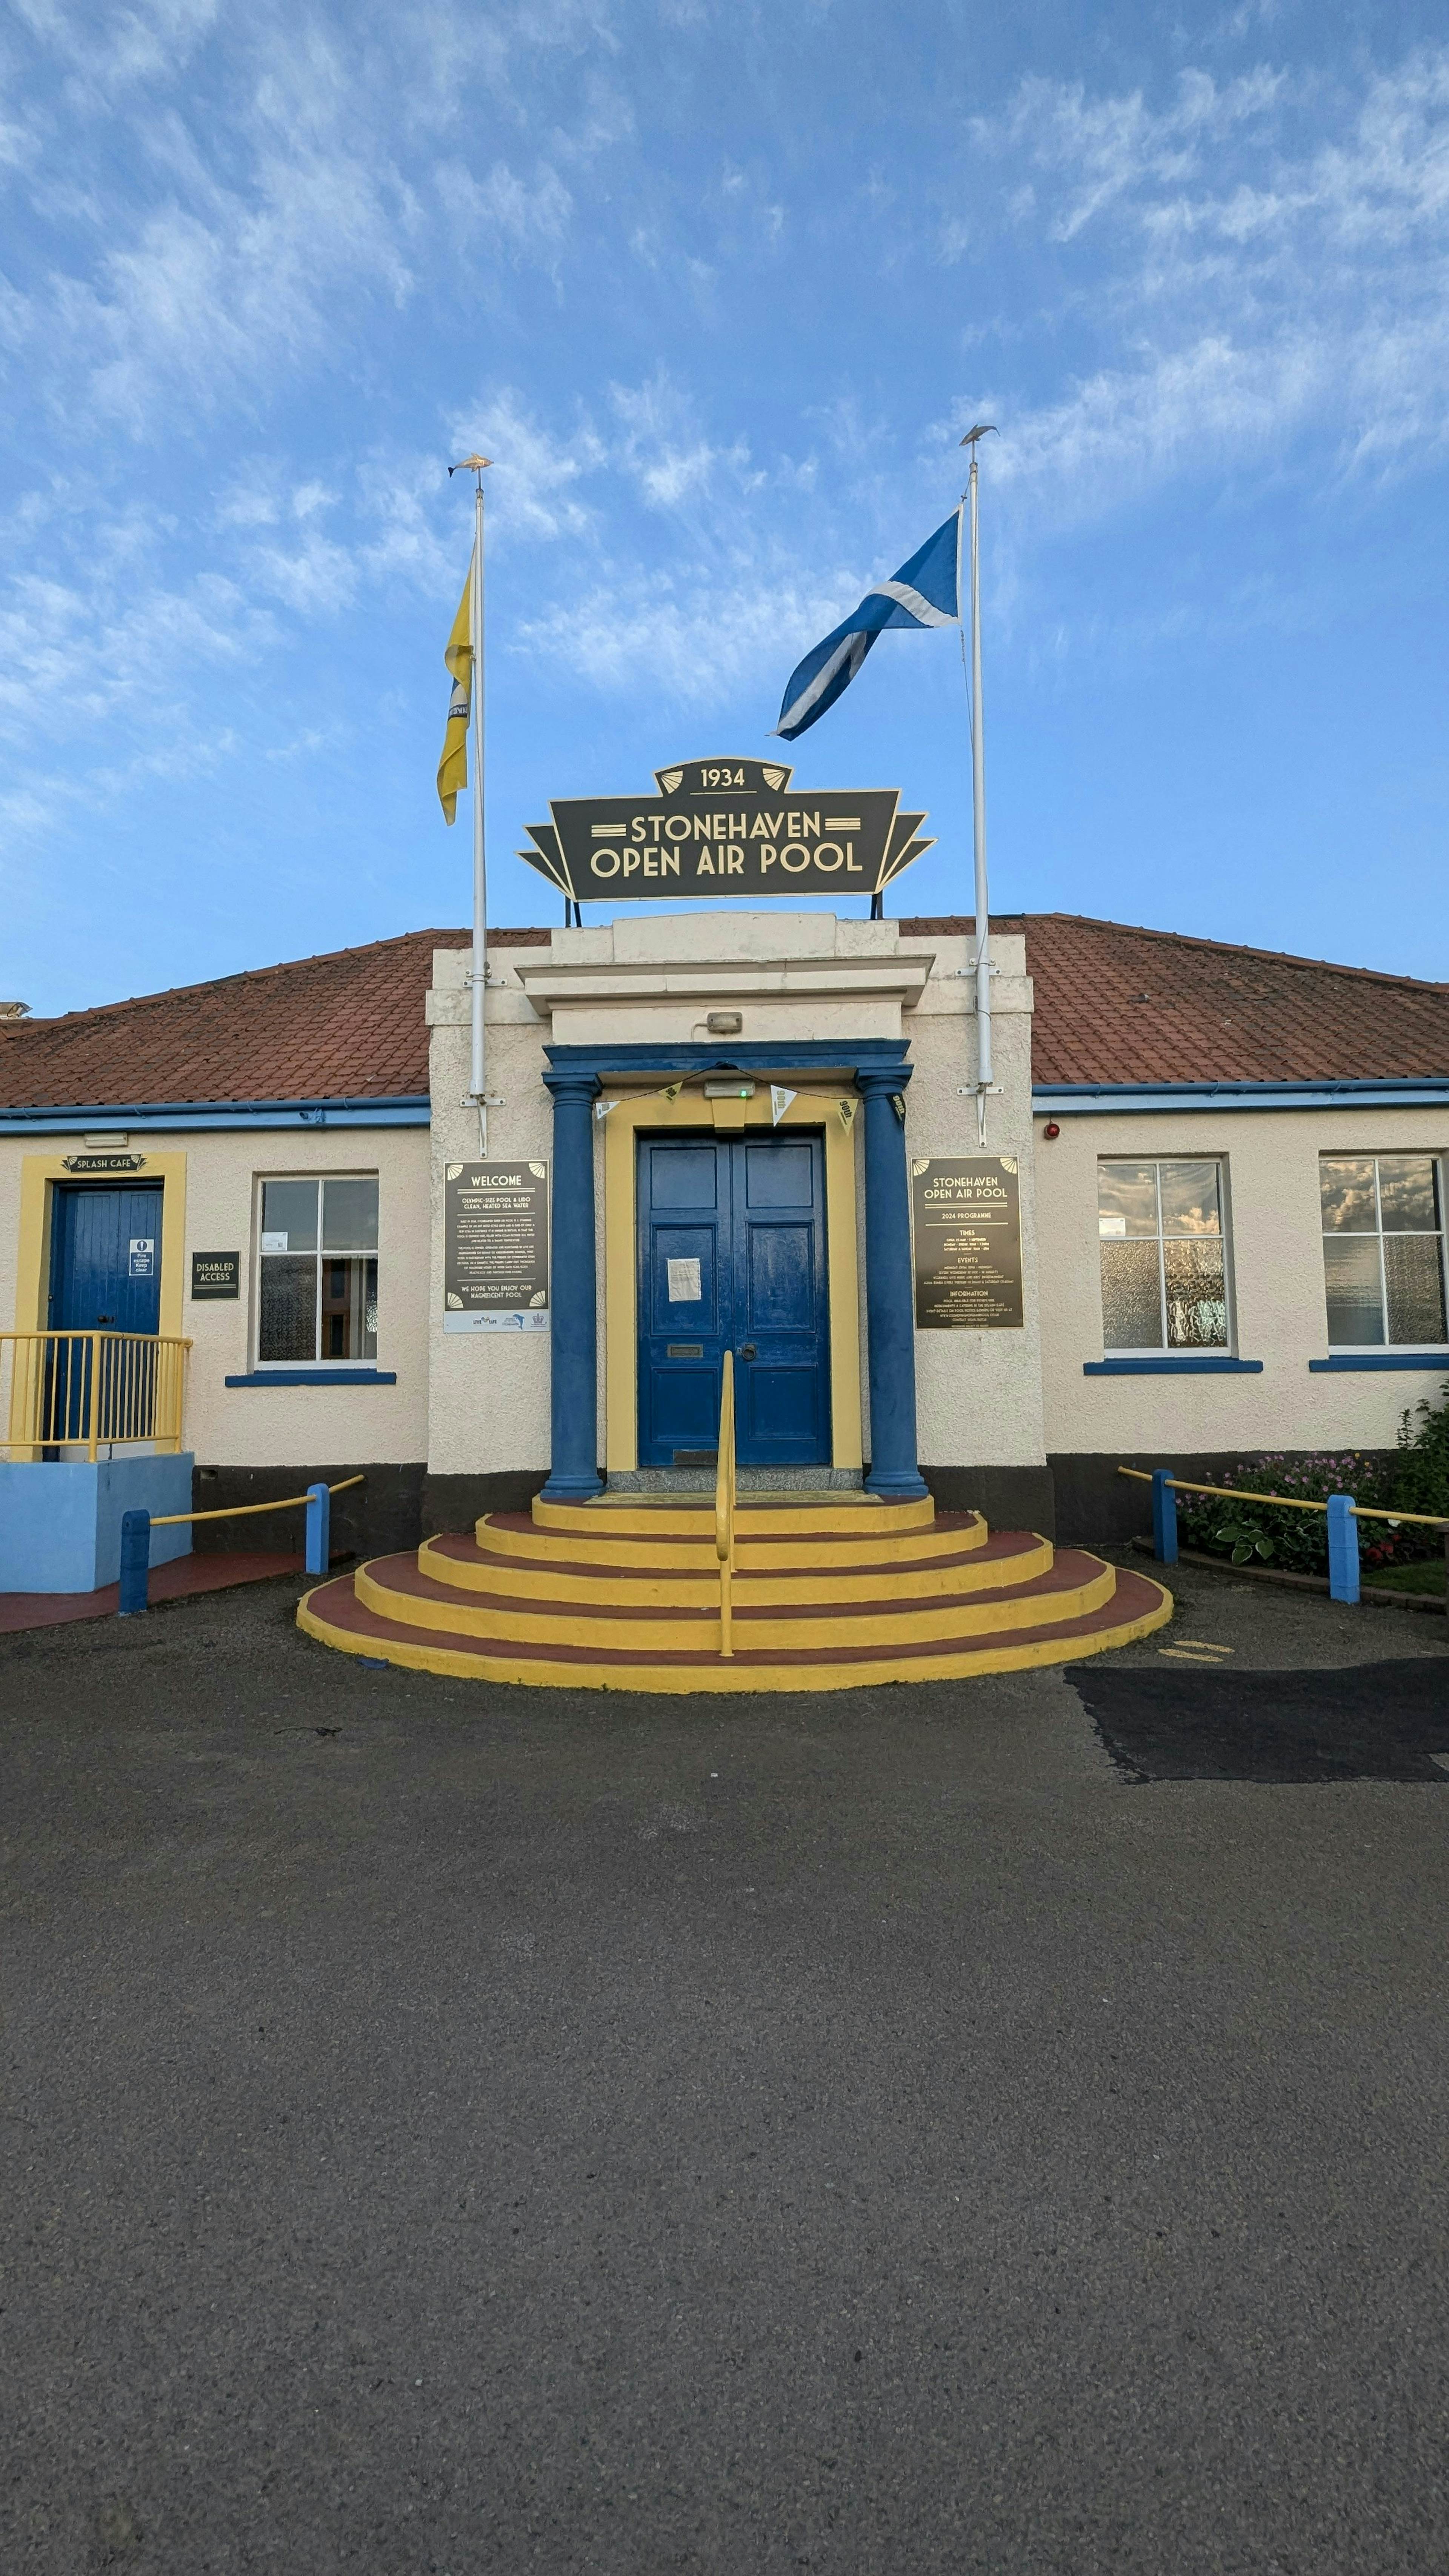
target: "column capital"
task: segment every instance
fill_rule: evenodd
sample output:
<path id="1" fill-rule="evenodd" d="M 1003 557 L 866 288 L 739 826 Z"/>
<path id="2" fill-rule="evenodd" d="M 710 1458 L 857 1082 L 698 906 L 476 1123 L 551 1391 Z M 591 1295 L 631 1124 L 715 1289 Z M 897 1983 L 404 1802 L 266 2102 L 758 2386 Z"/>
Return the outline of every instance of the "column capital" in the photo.
<path id="1" fill-rule="evenodd" d="M 856 1090 L 865 1098 L 889 1098 L 902 1093 L 910 1082 L 914 1068 L 910 1062 L 905 1060 L 889 1065 L 858 1066 L 854 1076 Z"/>
<path id="2" fill-rule="evenodd" d="M 597 1075 L 583 1070 L 546 1068 L 541 1079 L 556 1101 L 582 1102 L 591 1100 L 600 1092 L 601 1085 Z"/>

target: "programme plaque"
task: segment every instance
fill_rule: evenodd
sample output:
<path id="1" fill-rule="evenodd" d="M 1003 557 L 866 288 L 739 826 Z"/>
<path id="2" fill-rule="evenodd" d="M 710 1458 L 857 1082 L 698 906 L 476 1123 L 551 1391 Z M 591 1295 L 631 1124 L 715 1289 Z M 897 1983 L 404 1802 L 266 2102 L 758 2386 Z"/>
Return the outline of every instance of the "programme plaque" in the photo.
<path id="1" fill-rule="evenodd" d="M 1021 1327 L 1023 1318 L 1018 1165 L 1015 1156 L 917 1158 L 911 1166 L 916 1316 L 917 1329 Z"/>
<path id="2" fill-rule="evenodd" d="M 444 1330 L 450 1332 L 548 1330 L 548 1170 L 543 1162 L 486 1160 L 446 1166 Z"/>

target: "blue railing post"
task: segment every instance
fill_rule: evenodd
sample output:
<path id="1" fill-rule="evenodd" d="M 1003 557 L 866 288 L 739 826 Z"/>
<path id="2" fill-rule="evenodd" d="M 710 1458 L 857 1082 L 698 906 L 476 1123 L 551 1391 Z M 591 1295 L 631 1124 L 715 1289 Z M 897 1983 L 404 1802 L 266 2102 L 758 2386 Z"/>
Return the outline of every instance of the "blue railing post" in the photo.
<path id="1" fill-rule="evenodd" d="M 1340 1494 L 1329 1497 L 1327 1505 L 1327 1525 L 1330 1598 L 1348 1603 L 1358 1603 L 1360 1599 L 1360 1570 L 1358 1533 L 1352 1496 Z"/>
<path id="2" fill-rule="evenodd" d="M 151 1517 L 146 1509 L 131 1509 L 122 1516 L 120 1552 L 118 1615 L 123 1616 L 146 1612 L 149 1606 L 148 1588 Z"/>
<path id="3" fill-rule="evenodd" d="M 326 1576 L 330 1565 L 330 1494 L 325 1482 L 312 1484 L 307 1490 L 305 1568 L 308 1574 Z"/>
<path id="4" fill-rule="evenodd" d="M 1178 1559 L 1178 1528 L 1176 1495 L 1170 1481 L 1171 1469 L 1160 1469 L 1152 1473 L 1152 1511 L 1154 1554 L 1157 1562 L 1174 1564 Z"/>

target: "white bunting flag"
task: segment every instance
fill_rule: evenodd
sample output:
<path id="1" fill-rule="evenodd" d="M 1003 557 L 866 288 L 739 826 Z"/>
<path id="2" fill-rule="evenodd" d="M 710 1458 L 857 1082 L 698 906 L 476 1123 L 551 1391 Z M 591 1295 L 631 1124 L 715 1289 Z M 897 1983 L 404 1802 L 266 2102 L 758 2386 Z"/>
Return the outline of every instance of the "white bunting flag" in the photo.
<path id="1" fill-rule="evenodd" d="M 797 1096 L 797 1092 L 772 1084 L 770 1088 L 772 1115 L 772 1126 L 778 1126 L 791 1104 Z"/>
<path id="2" fill-rule="evenodd" d="M 603 1121 L 620 1102 L 616 1099 L 597 1099 L 594 1105 L 594 1112 L 596 1121 Z"/>

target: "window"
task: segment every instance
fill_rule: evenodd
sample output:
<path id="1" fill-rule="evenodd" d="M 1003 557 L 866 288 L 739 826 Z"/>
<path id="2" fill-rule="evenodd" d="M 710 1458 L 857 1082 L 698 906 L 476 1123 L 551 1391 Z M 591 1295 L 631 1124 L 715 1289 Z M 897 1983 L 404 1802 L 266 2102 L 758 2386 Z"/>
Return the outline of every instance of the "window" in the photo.
<path id="1" fill-rule="evenodd" d="M 1319 1158 L 1329 1345 L 1333 1347 L 1444 1344 L 1446 1331 L 1442 1173 L 1431 1155 L 1399 1153 L 1374 1156 Z"/>
<path id="2" fill-rule="evenodd" d="M 1104 1161 L 1099 1164 L 1099 1229 L 1105 1350 L 1122 1353 L 1183 1349 L 1228 1349 L 1228 1318 L 1221 1171 L 1217 1161 Z"/>
<path id="3" fill-rule="evenodd" d="M 261 1186 L 257 1364 L 372 1361 L 376 1357 L 378 1184 L 375 1175 L 266 1179 Z"/>

